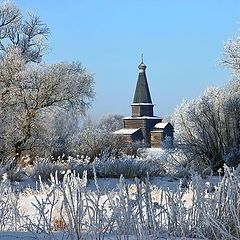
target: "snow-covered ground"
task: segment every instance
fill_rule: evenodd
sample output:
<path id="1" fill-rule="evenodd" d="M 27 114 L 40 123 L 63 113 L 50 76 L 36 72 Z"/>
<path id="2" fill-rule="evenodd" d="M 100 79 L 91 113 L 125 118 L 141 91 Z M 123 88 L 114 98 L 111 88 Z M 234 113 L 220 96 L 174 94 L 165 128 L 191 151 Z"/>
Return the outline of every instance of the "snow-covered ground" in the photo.
<path id="1" fill-rule="evenodd" d="M 0 239 L 3 240 L 32 240 L 36 239 L 41 240 L 47 240 L 48 238 L 48 236 L 41 234 L 36 234 L 25 232 L 0 232 Z M 67 235 L 65 234 L 60 232 L 56 232 L 54 235 L 54 239 L 57 240 L 67 240 L 72 239 Z M 169 238 L 162 236 L 164 237 L 154 238 L 150 238 L 148 239 L 161 240 L 192 240 L 194 239 L 192 238 L 185 238 L 187 237 L 179 238 L 180 237 L 173 238 Z M 117 237 L 110 234 L 109 235 L 104 238 L 104 239 L 109 240 L 118 240 L 115 238 Z M 137 240 L 139 239 L 135 236 L 129 236 L 128 238 L 124 237 L 121 238 L 121 240 L 126 240 L 124 239 L 133 240 Z M 195 238 L 194 240 L 201 240 Z M 50 240 L 52 238 L 48 239 Z"/>
<path id="2" fill-rule="evenodd" d="M 58 240 L 71 239 L 96 239 L 101 240 L 108 239 L 112 240 L 123 239 L 135 240 L 184 239 L 217 239 L 222 238 L 231 239 L 232 235 L 226 229 L 237 224 L 239 219 L 235 218 L 232 223 L 228 218 L 228 212 L 240 211 L 237 204 L 228 200 L 240 198 L 239 172 L 226 167 L 224 177 L 211 176 L 203 178 L 191 170 L 180 176 L 175 170 L 177 165 L 172 165 L 164 149 L 149 149 L 142 153 L 142 159 L 135 159 L 109 160 L 102 163 L 95 162 L 90 177 L 96 176 L 92 179 L 87 179 L 87 171 L 77 171 L 83 166 L 90 170 L 90 165 L 78 159 L 70 159 L 66 162 L 56 164 L 52 166 L 50 162 L 44 161 L 36 166 L 28 166 L 20 171 L 23 177 L 21 182 L 10 182 L 9 177 L 5 173 L 0 184 L 0 239 L 10 240 L 15 239 L 54 239 Z M 127 176 L 132 178 L 110 178 L 109 176 L 119 176 L 120 172 L 128 172 Z M 109 178 L 97 178 L 103 172 Z M 35 181 L 38 174 L 42 175 L 42 179 Z M 48 175 L 56 169 L 56 175 Z M 133 177 L 137 171 L 140 178 Z M 150 169 L 155 174 L 148 174 Z"/>
<path id="3" fill-rule="evenodd" d="M 10 209 L 0 203 L 0 212 L 9 211 L 6 215 L 6 219 L 0 220 L 0 239 L 12 240 L 13 239 L 74 239 L 80 232 L 83 239 L 127 239 L 131 240 L 140 239 L 169 239 L 173 239 L 171 231 L 169 234 L 166 232 L 170 219 L 168 215 L 173 213 L 174 207 L 170 206 L 170 211 L 168 206 L 173 200 L 177 204 L 182 204 L 191 208 L 193 200 L 193 196 L 192 185 L 185 189 L 180 189 L 180 179 L 169 177 L 155 177 L 151 179 L 143 181 L 138 179 L 115 179 L 105 178 L 87 180 L 86 176 L 82 178 L 74 176 L 71 172 L 65 174 L 63 182 L 59 182 L 57 177 L 52 177 L 51 182 L 45 183 L 41 182 L 37 184 L 30 181 L 17 184 L 18 187 L 12 187 L 10 182 L 6 178 L 1 184 L 1 191 L 2 203 L 11 204 Z M 210 178 L 215 185 L 218 182 L 219 178 Z M 182 206 L 178 211 L 185 211 L 185 207 Z M 76 219 L 83 222 L 80 224 L 73 221 Z M 188 217 L 184 216 L 183 225 Z M 209 178 L 203 182 L 209 182 Z"/>

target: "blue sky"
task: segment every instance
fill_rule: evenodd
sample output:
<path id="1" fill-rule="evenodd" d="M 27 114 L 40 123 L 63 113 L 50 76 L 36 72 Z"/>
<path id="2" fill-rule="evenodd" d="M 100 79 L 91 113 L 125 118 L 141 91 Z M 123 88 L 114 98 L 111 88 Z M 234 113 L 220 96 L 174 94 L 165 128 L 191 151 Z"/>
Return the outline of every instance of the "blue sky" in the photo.
<path id="1" fill-rule="evenodd" d="M 240 13 L 240 0 L 234 0 L 93 0 L 16 0 L 15 3 L 24 11 L 31 10 L 37 15 L 49 26 L 51 33 L 49 40 L 49 54 L 44 58 L 44 62 L 51 63 L 62 61 L 81 61 L 84 66 L 95 75 L 96 88 L 96 97 L 91 110 L 91 116 L 98 117 L 106 113 L 120 113 L 127 116 L 131 114 L 130 106 L 132 102 L 138 73 L 137 67 L 141 60 L 141 54 L 144 53 L 144 61 L 147 66 L 147 75 L 150 89 L 155 108 L 155 115 L 164 116 L 172 114 L 177 105 L 181 103 L 183 99 L 191 99 L 197 97 L 209 86 L 222 86 L 230 80 L 230 73 L 219 64 L 223 54 L 224 41 L 234 37 L 239 29 Z"/>

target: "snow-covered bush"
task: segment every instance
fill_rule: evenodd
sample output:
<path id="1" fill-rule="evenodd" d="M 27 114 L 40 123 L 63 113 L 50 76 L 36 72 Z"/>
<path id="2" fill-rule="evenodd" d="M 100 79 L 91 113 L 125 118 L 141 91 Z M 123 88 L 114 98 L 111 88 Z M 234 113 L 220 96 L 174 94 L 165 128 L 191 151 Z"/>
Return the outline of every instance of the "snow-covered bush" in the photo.
<path id="1" fill-rule="evenodd" d="M 114 159 L 100 160 L 96 161 L 94 165 L 96 170 L 97 175 L 98 177 L 113 178 L 118 178 L 122 175 L 126 178 L 135 178 L 133 177 L 143 178 L 147 176 L 148 173 L 151 176 L 160 176 L 165 174 L 165 172 L 161 162 L 157 162 L 150 160 L 140 159 L 127 157 L 129 158 L 118 159 Z"/>
<path id="2" fill-rule="evenodd" d="M 66 167 L 67 170 L 73 171 L 80 176 L 82 176 L 84 172 L 87 172 L 87 177 L 92 179 L 94 177 L 93 170 L 94 162 L 91 162 L 89 157 L 85 157 L 83 156 L 80 158 L 76 158 L 68 157 L 67 161 L 65 161 Z"/>
<path id="3" fill-rule="evenodd" d="M 124 155 L 122 158 L 115 158 L 111 156 L 105 155 L 92 161 L 87 157 L 75 158 L 69 157 L 66 159 L 58 158 L 58 160 L 54 160 L 51 158 L 43 159 L 45 158 L 39 158 L 35 161 L 33 166 L 29 166 L 24 169 L 27 175 L 31 178 L 38 179 L 40 174 L 42 180 L 48 180 L 51 174 L 54 174 L 57 170 L 59 179 L 61 179 L 62 173 L 68 170 L 73 171 L 77 174 L 82 175 L 84 171 L 87 171 L 88 178 L 94 178 L 94 170 L 95 168 L 96 175 L 101 178 L 118 178 L 122 175 L 126 178 L 135 178 L 133 177 L 143 178 L 149 175 L 150 177 L 155 176 L 160 176 L 167 175 L 181 177 L 181 173 L 185 168 L 184 164 L 180 162 L 181 160 L 178 151 L 169 152 L 165 150 L 157 150 L 159 151 L 144 153 L 139 153 L 140 157 L 136 157 Z"/>
<path id="4" fill-rule="evenodd" d="M 224 160 L 228 166 L 233 167 L 238 166 L 238 165 L 240 162 L 240 151 L 239 147 L 235 147 L 235 148 L 229 150 L 229 152 L 224 155 Z"/>
<path id="5" fill-rule="evenodd" d="M 179 177 L 183 177 L 187 174 L 189 169 L 188 165 L 188 161 L 186 158 L 185 154 L 182 153 L 181 149 L 176 148 L 166 149 L 152 148 L 150 149 L 145 149 L 141 150 L 139 154 L 142 160 L 146 162 L 146 164 L 151 163 L 149 164 L 153 166 L 154 169 L 154 163 L 156 166 L 161 165 L 162 169 L 163 169 L 164 175 Z"/>
<path id="6" fill-rule="evenodd" d="M 38 180 L 38 179 L 40 175 L 41 179 L 45 181 L 50 179 L 51 174 L 55 174 L 56 172 L 59 174 L 59 178 L 61 175 L 60 175 L 65 169 L 66 171 L 66 165 L 61 161 L 53 161 L 53 159 L 51 158 L 43 159 L 45 158 L 38 158 L 35 163 L 34 166 L 26 170 L 29 177 L 33 179 Z"/>

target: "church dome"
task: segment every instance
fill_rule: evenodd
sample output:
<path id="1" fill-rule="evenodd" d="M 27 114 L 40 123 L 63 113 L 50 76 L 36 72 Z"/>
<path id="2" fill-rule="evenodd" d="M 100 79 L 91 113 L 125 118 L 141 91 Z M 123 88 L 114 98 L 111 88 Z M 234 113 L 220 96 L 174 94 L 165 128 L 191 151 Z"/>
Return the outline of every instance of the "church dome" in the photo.
<path id="1" fill-rule="evenodd" d="M 145 70 L 146 69 L 146 65 L 142 62 L 141 63 L 138 67 L 140 69 Z"/>

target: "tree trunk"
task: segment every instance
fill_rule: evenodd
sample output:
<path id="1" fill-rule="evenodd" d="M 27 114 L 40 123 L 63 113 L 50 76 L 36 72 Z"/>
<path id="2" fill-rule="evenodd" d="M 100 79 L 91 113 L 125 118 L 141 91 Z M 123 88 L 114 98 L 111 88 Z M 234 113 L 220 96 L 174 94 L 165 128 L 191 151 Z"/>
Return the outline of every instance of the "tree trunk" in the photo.
<path id="1" fill-rule="evenodd" d="M 15 145 L 15 148 L 14 157 L 16 161 L 19 161 L 21 157 L 22 149 L 22 145 L 24 142 L 24 140 L 22 140 L 18 141 Z"/>

